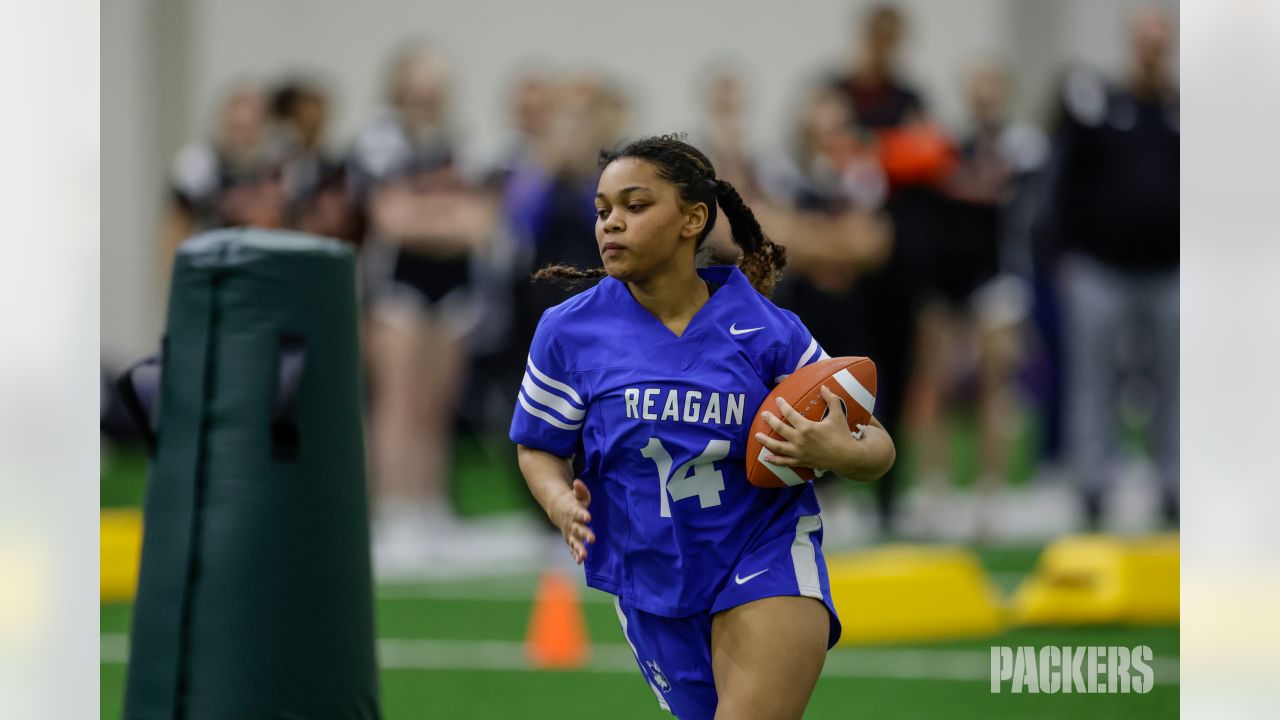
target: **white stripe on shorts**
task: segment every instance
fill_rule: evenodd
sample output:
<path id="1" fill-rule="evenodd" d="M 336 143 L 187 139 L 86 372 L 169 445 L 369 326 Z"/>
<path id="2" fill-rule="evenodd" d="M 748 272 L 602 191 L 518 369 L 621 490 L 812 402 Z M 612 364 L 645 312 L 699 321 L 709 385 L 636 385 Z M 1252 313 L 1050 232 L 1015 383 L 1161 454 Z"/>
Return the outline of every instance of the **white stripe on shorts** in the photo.
<path id="1" fill-rule="evenodd" d="M 619 598 L 615 596 L 614 601 L 615 609 L 617 613 L 625 639 L 632 650 L 638 665 L 644 665 L 640 659 L 636 647 L 630 638 L 628 632 L 628 623 L 625 615 L 621 608 Z M 670 708 L 658 687 L 653 682 L 649 681 L 647 674 L 642 670 L 643 675 L 653 691 L 661 708 L 666 711 L 671 712 Z"/>
<path id="2" fill-rule="evenodd" d="M 809 534 L 821 528 L 820 515 L 805 515 L 797 519 L 796 535 L 791 548 L 791 554 L 800 595 L 822 600 L 823 596 L 820 583 L 820 578 L 816 560 L 816 552 Z"/>

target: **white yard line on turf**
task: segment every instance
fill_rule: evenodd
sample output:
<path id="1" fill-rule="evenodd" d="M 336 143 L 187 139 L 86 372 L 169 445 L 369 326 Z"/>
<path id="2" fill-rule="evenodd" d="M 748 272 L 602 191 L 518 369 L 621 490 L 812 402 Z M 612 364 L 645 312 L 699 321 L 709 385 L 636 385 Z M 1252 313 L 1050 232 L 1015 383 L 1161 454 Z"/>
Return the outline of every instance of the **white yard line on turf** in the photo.
<path id="1" fill-rule="evenodd" d="M 405 584 L 380 586 L 375 597 L 380 600 L 436 600 L 478 602 L 533 602 L 536 592 L 535 585 L 450 587 L 446 585 L 422 585 Z M 612 604 L 613 600 L 612 596 L 596 591 L 583 591 L 580 596 L 584 603 L 601 604 Z"/>
<path id="2" fill-rule="evenodd" d="M 945 680 L 972 682 L 990 682 L 990 653 L 980 650 L 835 648 L 828 655 L 822 675 L 828 677 L 882 679 Z M 479 641 L 385 638 L 378 640 L 379 666 L 386 670 L 535 671 L 526 659 L 524 644 L 516 641 Z M 576 671 L 594 673 L 632 673 L 638 668 L 629 646 L 621 643 L 596 643 L 591 646 L 591 660 L 587 666 Z M 122 634 L 101 634 L 101 664 L 125 664 L 128 656 L 128 637 Z M 1179 658 L 1157 657 L 1152 664 L 1157 685 L 1179 685 Z"/>

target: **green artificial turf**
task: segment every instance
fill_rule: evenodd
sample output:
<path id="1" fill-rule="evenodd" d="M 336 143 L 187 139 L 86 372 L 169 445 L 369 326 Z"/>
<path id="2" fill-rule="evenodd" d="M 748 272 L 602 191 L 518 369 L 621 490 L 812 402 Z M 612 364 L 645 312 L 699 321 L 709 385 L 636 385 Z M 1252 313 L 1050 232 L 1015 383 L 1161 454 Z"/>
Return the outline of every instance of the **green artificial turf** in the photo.
<path id="1" fill-rule="evenodd" d="M 380 675 L 382 706 L 386 720 L 441 718 L 448 720 L 534 718 L 610 720 L 671 717 L 660 709 L 639 672 L 623 667 L 621 672 L 603 672 L 448 669 L 384 669 Z M 806 719 L 897 718 L 944 718 L 948 720 L 1015 718 L 1088 718 L 1092 720 L 1178 717 L 1178 684 L 1156 677 L 1156 687 L 1146 695 L 1024 695 L 991 694 L 985 666 L 974 668 L 977 679 L 932 678 L 927 666 L 914 678 L 824 676 L 818 683 Z M 522 641 L 529 616 L 537 577 L 520 577 L 379 587 L 376 609 L 378 637 L 451 641 Z M 992 645 L 1149 645 L 1158 660 L 1176 660 L 1179 652 L 1178 627 L 1114 627 L 1018 629 L 992 637 L 891 648 L 833 650 L 833 658 L 893 650 L 952 651 L 982 660 Z M 469 517 L 530 507 L 526 489 L 503 444 L 460 437 L 455 451 L 453 496 L 458 512 Z M 139 449 L 106 447 L 101 474 L 102 507 L 141 506 L 146 484 L 146 456 Z M 612 606 L 600 592 L 587 591 L 584 609 L 590 641 L 612 651 L 613 658 L 628 653 Z M 976 549 L 986 569 L 997 576 L 1002 590 L 1008 593 L 1039 557 L 1039 547 Z M 126 665 L 109 659 L 100 665 L 102 719 L 121 718 Z M 951 444 L 952 463 L 959 484 L 968 484 L 976 471 L 976 431 L 961 417 Z M 1039 429 L 1032 422 L 1015 444 L 1010 481 L 1023 483 L 1032 473 Z M 107 603 L 101 607 L 101 633 L 118 639 L 129 634 L 131 606 Z M 909 478 L 912 461 L 908 443 L 903 473 Z"/>
<path id="2" fill-rule="evenodd" d="M 987 659 L 991 645 L 1151 646 L 1157 661 L 1176 661 L 1180 650 L 1178 627 L 1098 627 L 1014 629 L 991 637 L 893 647 L 835 649 L 828 670 L 844 658 L 905 650 L 953 652 L 976 657 L 975 678 L 958 680 L 931 676 L 926 662 L 917 678 L 823 676 L 818 685 L 805 718 L 945 718 L 949 720 L 1012 718 L 1172 718 L 1178 715 L 1178 684 L 1157 675 L 1155 689 L 1143 695 L 1012 695 L 1007 684 L 1001 694 L 990 693 Z M 384 669 L 380 676 L 382 706 L 387 720 L 426 718 L 475 719 L 538 718 L 619 720 L 670 717 L 661 711 L 638 671 L 603 672 L 446 669 Z M 462 641 L 522 641 L 531 610 L 536 577 L 520 577 L 383 586 L 377 590 L 377 631 L 380 638 Z M 587 589 L 583 608 L 591 642 L 617 654 L 628 653 L 609 596 Z M 103 720 L 120 718 L 125 666 L 107 661 L 101 668 Z M 1035 548 L 979 550 L 985 566 L 1007 572 L 1027 572 L 1036 558 Z M 130 605 L 109 603 L 100 610 L 103 634 L 127 635 L 130 621 Z"/>

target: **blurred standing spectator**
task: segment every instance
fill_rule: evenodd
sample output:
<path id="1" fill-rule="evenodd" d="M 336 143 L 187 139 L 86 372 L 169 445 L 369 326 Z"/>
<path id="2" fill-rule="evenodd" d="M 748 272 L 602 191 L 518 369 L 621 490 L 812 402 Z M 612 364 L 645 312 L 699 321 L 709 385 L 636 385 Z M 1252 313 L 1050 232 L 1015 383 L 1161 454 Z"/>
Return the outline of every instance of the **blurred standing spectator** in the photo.
<path id="1" fill-rule="evenodd" d="M 941 243 L 945 233 L 943 200 L 935 187 L 950 171 L 951 155 L 948 140 L 928 121 L 924 98 L 902 78 L 897 69 L 897 56 L 907 23 L 901 11 L 889 3 L 873 6 L 863 17 L 848 67 L 831 80 L 834 87 L 846 97 L 852 108 L 851 118 L 857 127 L 875 136 L 880 158 L 891 187 L 886 208 L 895 228 L 891 255 L 885 266 L 861 279 L 864 304 L 874 311 L 867 313 L 866 343 L 860 350 L 874 359 L 878 367 L 877 416 L 891 435 L 898 435 L 909 381 L 914 368 L 919 300 L 927 281 L 927 258 Z M 882 532 L 894 530 L 899 469 L 895 467 L 877 482 L 875 489 Z"/>
<path id="2" fill-rule="evenodd" d="M 480 304 L 474 284 L 473 259 L 488 243 L 495 229 L 495 202 L 464 180 L 455 162 L 454 138 L 448 122 L 449 71 L 435 50 L 415 44 L 394 57 L 389 80 L 389 106 L 359 131 L 348 163 L 353 191 L 369 223 L 361 259 L 367 307 L 366 350 L 370 381 L 370 457 L 377 490 L 374 524 L 375 559 L 384 570 L 415 568 L 466 551 L 469 544 L 458 540 L 460 525 L 449 503 L 446 487 L 457 399 L 466 372 L 467 340 L 480 318 Z"/>
<path id="3" fill-rule="evenodd" d="M 174 160 L 170 176 L 171 199 L 162 229 L 161 262 L 162 274 L 167 278 L 174 252 L 180 243 L 198 232 L 222 227 L 246 225 L 269 228 L 283 227 L 286 223 L 286 199 L 283 178 L 284 150 L 269 131 L 266 97 L 259 86 L 242 82 L 233 86 L 221 103 L 215 131 L 210 139 L 192 142 L 181 149 Z"/>
<path id="4" fill-rule="evenodd" d="M 554 162 L 551 136 L 555 119 L 555 78 L 542 73 L 528 72 L 516 78 L 512 85 L 508 102 L 511 128 L 515 136 L 491 178 L 491 182 L 499 187 L 503 197 L 503 213 L 515 230 L 519 246 L 532 248 L 541 218 L 528 214 L 538 209 L 528 198 L 539 198 L 554 177 Z"/>
<path id="5" fill-rule="evenodd" d="M 835 86 L 847 95 L 857 114 L 857 122 L 861 127 L 877 129 L 897 127 L 924 120 L 925 108 L 922 96 L 898 75 L 896 58 L 905 29 L 905 19 L 901 11 L 891 3 L 873 6 L 863 17 L 859 35 L 852 46 L 860 49 L 850 56 L 850 67 L 835 79 Z"/>
<path id="6" fill-rule="evenodd" d="M 727 62 L 709 69 L 703 81 L 703 119 L 696 135 L 696 146 L 715 161 L 718 176 L 740 188 L 749 187 L 753 193 L 758 192 L 754 154 L 748 149 L 747 124 L 748 91 L 743 76 Z"/>
<path id="7" fill-rule="evenodd" d="M 703 120 L 694 135 L 692 143 L 706 154 L 716 168 L 718 176 L 734 185 L 744 198 L 751 198 L 753 208 L 767 201 L 760 194 L 756 154 L 748 148 L 747 131 L 747 92 L 743 77 L 728 63 L 723 63 L 708 70 L 703 83 Z M 727 222 L 716 225 L 702 246 L 700 262 L 708 264 L 734 264 L 742 251 L 733 243 Z"/>
<path id="8" fill-rule="evenodd" d="M 1163 512 L 1167 522 L 1178 522 L 1179 463 L 1179 101 L 1168 63 L 1176 30 L 1163 10 L 1150 6 L 1136 13 L 1131 26 L 1132 70 L 1125 82 L 1113 84 L 1081 69 L 1068 74 L 1062 88 L 1062 116 L 1055 140 L 1052 192 L 1053 216 L 1061 244 L 1060 275 L 1064 303 L 1067 358 L 1067 444 L 1081 486 L 1087 522 L 1097 528 L 1103 515 L 1105 494 L 1115 479 L 1115 452 L 1120 439 L 1119 402 L 1125 393 L 1119 377 L 1137 354 L 1143 356 L 1154 389 L 1148 394 L 1154 403 L 1147 431 L 1160 483 Z"/>
<path id="9" fill-rule="evenodd" d="M 789 212 L 766 206 L 765 214 L 779 229 L 773 230 L 788 249 L 790 276 L 778 289 L 777 299 L 798 314 L 831 355 L 867 354 L 871 307 L 865 306 L 866 277 L 882 267 L 892 248 L 888 222 L 879 214 L 886 197 L 886 181 L 876 157 L 874 138 L 859 134 L 853 126 L 851 108 L 843 95 L 826 85 L 812 88 L 800 108 L 788 159 L 762 162 L 761 184 L 766 194 L 779 200 Z"/>
<path id="10" fill-rule="evenodd" d="M 525 234 L 524 266 L 517 271 L 515 320 L 511 347 L 528 348 L 542 312 L 585 288 L 530 282 L 530 272 L 550 264 L 565 263 L 584 268 L 599 267 L 602 263 L 595 237 L 594 199 L 599 177 L 598 154 L 601 149 L 613 147 L 622 140 L 630 106 L 620 88 L 594 73 L 581 73 L 551 83 L 549 96 L 542 96 L 539 88 L 535 108 L 544 100 L 550 104 L 547 117 L 539 117 L 536 134 L 526 134 L 534 162 L 524 164 L 522 173 L 512 176 L 508 185 L 506 210 Z M 575 453 L 574 472 L 580 472 L 584 453 Z M 518 381 L 505 386 L 518 390 Z M 515 396 L 509 400 L 514 408 Z"/>
<path id="11" fill-rule="evenodd" d="M 992 493 L 1007 484 L 1009 455 L 1014 437 L 1020 427 L 1014 376 L 1023 352 L 1030 297 L 1026 238 L 1017 223 L 1017 209 L 1025 200 L 1027 182 L 1047 158 L 1047 140 L 1038 129 L 1008 119 L 1008 77 L 1000 66 L 990 61 L 981 63 L 968 77 L 967 96 L 971 129 L 959 146 L 958 163 L 942 187 L 947 203 L 947 235 L 930 264 L 934 273 L 921 314 L 921 331 L 913 398 L 913 433 L 920 450 L 920 478 L 926 495 L 925 520 L 931 532 L 936 532 L 947 509 L 942 506 L 941 492 L 950 485 L 949 435 L 944 403 L 974 384 L 980 439 L 976 488 L 978 493 L 976 534 L 983 539 L 996 532 Z"/>
<path id="12" fill-rule="evenodd" d="M 532 337 L 533 327 L 529 325 L 530 319 L 535 323 L 543 308 L 539 308 L 536 316 L 528 306 L 533 290 L 528 275 L 533 271 L 541 243 L 547 239 L 553 195 L 560 179 L 563 150 L 556 134 L 559 113 L 563 112 L 558 103 L 560 88 L 557 79 L 545 74 L 528 73 L 516 79 L 511 91 L 509 106 L 511 122 L 516 138 L 499 167 L 493 172 L 493 181 L 501 196 L 501 214 L 513 236 L 516 254 L 511 275 L 513 304 L 516 314 L 514 332 L 507 345 L 516 356 L 523 355 L 524 341 Z M 524 374 L 522 357 L 515 371 Z M 517 383 L 508 383 L 503 387 L 517 387 Z"/>
<path id="13" fill-rule="evenodd" d="M 527 256 L 530 270 L 554 263 L 566 263 L 585 268 L 599 266 L 601 262 L 594 234 L 594 197 L 600 172 L 597 163 L 598 150 L 613 146 L 621 140 L 627 120 L 628 104 L 621 90 L 603 78 L 585 73 L 563 80 L 555 85 L 551 100 L 553 109 L 545 135 L 538 140 L 540 163 L 535 172 L 548 174 L 532 188 L 526 188 L 519 207 L 508 206 L 523 219 L 532 243 Z M 526 283 L 517 321 L 518 333 L 525 348 L 543 311 L 580 290 L 566 289 L 551 283 Z"/>
<path id="14" fill-rule="evenodd" d="M 284 171 L 284 182 L 288 200 L 288 221 L 290 226 L 305 232 L 344 239 L 358 243 L 361 239 L 355 224 L 354 207 L 346 190 L 344 162 L 330 154 L 323 141 L 329 114 L 329 98 L 324 88 L 316 82 L 305 78 L 293 78 L 276 87 L 271 99 L 271 108 L 281 144 L 287 155 Z"/>
<path id="15" fill-rule="evenodd" d="M 498 199 L 500 234 L 495 238 L 486 295 L 488 301 L 480 335 L 474 344 L 469 388 L 475 429 L 505 441 L 507 429 L 516 401 L 512 388 L 518 388 L 525 369 L 525 357 L 532 328 L 527 328 L 533 257 L 539 240 L 548 204 L 545 200 L 555 184 L 554 150 L 551 137 L 555 115 L 556 79 L 541 69 L 526 69 L 514 78 L 508 89 L 507 108 L 512 137 L 498 163 L 488 174 L 485 185 Z M 517 472 L 512 455 L 503 452 L 500 457 L 511 462 L 512 472 Z M 528 493 L 520 492 L 521 498 L 529 498 Z"/>
<path id="16" fill-rule="evenodd" d="M 774 239 L 788 249 L 788 267 L 773 300 L 799 316 L 830 355 L 870 355 L 869 315 L 877 310 L 868 304 L 865 277 L 881 268 L 891 252 L 891 227 L 881 211 L 887 190 L 873 138 L 854 129 L 850 104 L 842 93 L 825 83 L 810 89 L 799 108 L 789 152 L 782 156 L 768 156 L 757 164 L 758 181 L 744 187 L 760 187 L 765 196 L 749 200 L 758 219 Z M 856 514 L 845 484 L 830 478 L 816 481 L 830 542 L 837 544 L 851 543 L 857 535 Z"/>
<path id="17" fill-rule="evenodd" d="M 831 355 L 866 355 L 866 320 L 859 277 L 883 264 L 891 248 L 890 224 L 880 214 L 887 185 L 876 154 L 874 139 L 858 135 L 852 125 L 851 108 L 843 94 L 826 84 L 810 88 L 799 109 L 788 153 L 754 152 L 747 141 L 747 100 L 742 76 L 723 65 L 707 73 L 704 114 L 697 142 L 717 168 L 717 174 L 736 186 L 768 234 L 787 250 L 788 266 L 773 298 L 776 303 L 797 313 Z M 835 546 L 851 544 L 858 534 L 856 510 L 843 482 L 832 477 L 816 480 L 828 541 Z M 727 229 L 718 225 L 702 248 L 708 263 L 734 263 L 740 254 Z"/>
<path id="18" fill-rule="evenodd" d="M 761 223 L 788 250 L 788 267 L 774 300 L 786 303 L 798 302 L 797 284 L 802 280 L 814 283 L 837 295 L 849 290 L 858 275 L 883 263 L 891 242 L 887 224 L 877 214 L 885 199 L 886 185 L 872 138 L 860 137 L 851 129 L 851 109 L 842 94 L 825 85 L 810 88 L 800 107 L 787 153 L 756 152 L 748 148 L 746 137 L 746 102 L 742 78 L 732 71 L 721 68 L 710 73 L 704 119 L 697 140 L 716 165 L 719 175 L 731 181 L 749 201 Z M 735 262 L 739 253 L 725 230 L 716 229 L 708 239 L 714 255 L 708 261 Z M 851 323 L 840 323 L 836 334 L 849 330 Z M 847 343 L 833 336 L 830 341 L 835 347 Z"/>

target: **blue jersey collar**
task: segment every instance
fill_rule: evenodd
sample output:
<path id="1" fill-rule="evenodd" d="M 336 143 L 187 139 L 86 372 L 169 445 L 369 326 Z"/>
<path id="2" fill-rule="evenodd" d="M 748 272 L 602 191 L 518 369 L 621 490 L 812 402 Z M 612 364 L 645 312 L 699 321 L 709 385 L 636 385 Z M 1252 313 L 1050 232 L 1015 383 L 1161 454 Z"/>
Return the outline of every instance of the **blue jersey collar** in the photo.
<path id="1" fill-rule="evenodd" d="M 750 283 L 736 265 L 720 265 L 703 267 L 695 269 L 699 276 L 721 286 L 720 290 L 712 295 L 705 305 L 697 312 L 684 333 L 678 338 L 654 316 L 634 299 L 625 283 L 607 275 L 604 281 L 612 292 L 614 301 L 619 310 L 635 322 L 638 330 L 644 333 L 654 333 L 663 339 L 678 341 L 695 335 L 706 323 L 713 322 L 717 312 L 717 303 L 727 302 L 742 287 L 750 287 Z"/>
<path id="2" fill-rule="evenodd" d="M 705 279 L 722 286 L 734 285 L 739 286 L 744 284 L 749 285 L 749 281 L 736 265 L 717 265 L 697 268 L 697 273 Z"/>

